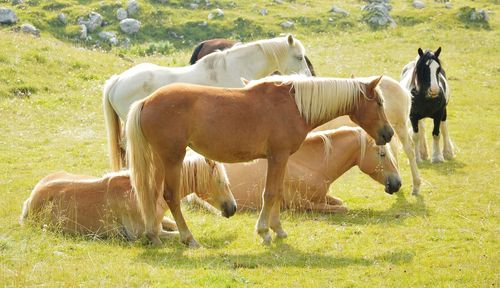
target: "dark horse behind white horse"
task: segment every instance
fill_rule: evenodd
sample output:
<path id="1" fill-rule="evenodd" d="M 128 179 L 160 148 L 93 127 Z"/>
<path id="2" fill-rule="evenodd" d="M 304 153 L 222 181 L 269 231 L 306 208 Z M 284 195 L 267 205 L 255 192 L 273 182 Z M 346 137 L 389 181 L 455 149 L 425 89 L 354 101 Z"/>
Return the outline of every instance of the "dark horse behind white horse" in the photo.
<path id="1" fill-rule="evenodd" d="M 403 69 L 400 83 L 412 93 L 412 102 L 410 114 L 410 119 L 414 133 L 415 151 L 417 162 L 427 159 L 427 146 L 425 140 L 423 123 L 420 120 L 424 118 L 432 118 L 434 125 L 432 133 L 433 137 L 433 153 L 432 162 L 442 162 L 446 159 L 449 160 L 454 157 L 453 146 L 449 136 L 446 122 L 447 118 L 447 107 L 450 97 L 450 90 L 446 79 L 446 75 L 439 58 L 441 46 L 434 52 L 427 50 L 424 52 L 420 47 L 418 50 L 418 56 L 416 60 L 407 64 Z M 443 152 L 440 151 L 439 146 L 440 132 L 442 132 L 444 143 Z"/>

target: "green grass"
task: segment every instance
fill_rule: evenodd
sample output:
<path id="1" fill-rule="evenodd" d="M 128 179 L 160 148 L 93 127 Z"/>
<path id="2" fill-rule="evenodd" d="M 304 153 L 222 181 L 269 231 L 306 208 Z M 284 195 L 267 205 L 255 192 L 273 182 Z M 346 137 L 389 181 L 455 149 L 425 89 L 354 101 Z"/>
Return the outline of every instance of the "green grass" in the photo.
<path id="1" fill-rule="evenodd" d="M 51 20 L 62 10 L 73 19 L 93 9 L 105 15 L 113 15 L 117 1 L 58 1 L 26 1 L 25 8 L 17 13 L 22 22 L 32 22 L 42 29 L 41 38 L 11 32 L 12 26 L 0 26 L 0 286 L 133 286 L 292 287 L 495 287 L 500 285 L 499 228 L 499 158 L 500 96 L 498 92 L 500 65 L 498 22 L 499 8 L 495 1 L 453 1 L 453 9 L 446 9 L 433 1 L 426 1 L 429 7 L 418 11 L 411 9 L 411 0 L 393 3 L 392 15 L 399 24 L 397 28 L 373 31 L 361 21 L 360 1 L 346 1 L 341 7 L 349 9 L 352 14 L 341 23 L 327 24 L 331 1 L 296 1 L 279 6 L 267 1 L 237 2 L 232 8 L 229 1 L 219 1 L 225 11 L 224 19 L 209 21 L 210 29 L 194 29 L 191 36 L 191 22 L 205 21 L 209 10 L 184 8 L 181 1 L 169 1 L 175 5 L 161 6 L 154 1 L 144 1 L 139 19 L 144 23 L 142 33 L 133 37 L 130 51 L 119 48 L 103 51 L 73 40 Z M 240 213 L 229 219 L 223 219 L 196 209 L 185 208 L 185 215 L 193 234 L 205 248 L 192 251 L 173 239 L 158 249 L 149 248 L 143 242 L 127 243 L 117 239 L 95 240 L 59 234 L 36 227 L 21 227 L 17 222 L 21 206 L 38 180 L 49 173 L 60 170 L 98 176 L 109 170 L 100 91 L 103 83 L 111 75 L 145 61 L 171 66 L 180 66 L 188 62 L 192 47 L 196 41 L 215 36 L 234 37 L 249 40 L 285 32 L 277 24 L 287 19 L 298 19 L 292 32 L 304 43 L 319 75 L 338 76 L 387 74 L 397 79 L 403 66 L 416 56 L 416 49 L 443 47 L 442 58 L 452 87 L 452 98 L 449 108 L 450 133 L 458 149 L 457 159 L 434 166 L 425 162 L 419 167 L 424 181 L 421 198 L 410 196 L 411 187 L 410 174 L 404 154 L 399 157 L 404 184 L 401 192 L 392 196 L 385 194 L 382 187 L 357 171 L 351 171 L 334 184 L 331 193 L 345 200 L 351 211 L 345 215 L 283 213 L 283 222 L 290 238 L 262 247 L 253 231 L 257 213 Z M 461 8 L 466 6 L 491 10 L 489 29 L 464 24 L 457 16 Z M 174 46 L 164 55 L 141 57 L 142 51 L 158 41 L 170 41 Z M 239 17 L 252 24 L 254 35 L 232 26 Z M 181 40 L 169 39 L 167 29 L 183 31 L 187 38 Z M 257 14 L 261 7 L 268 7 L 268 17 Z M 0 1 L 0 6 L 9 6 L 11 1 Z"/>

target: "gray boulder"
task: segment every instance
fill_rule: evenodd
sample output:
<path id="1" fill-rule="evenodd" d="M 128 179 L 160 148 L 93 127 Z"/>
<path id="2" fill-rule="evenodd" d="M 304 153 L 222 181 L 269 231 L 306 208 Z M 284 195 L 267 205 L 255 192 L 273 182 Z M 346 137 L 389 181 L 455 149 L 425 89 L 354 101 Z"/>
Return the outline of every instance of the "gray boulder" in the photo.
<path id="1" fill-rule="evenodd" d="M 22 4 L 25 2 L 22 0 L 12 0 L 12 5 L 17 5 Z"/>
<path id="2" fill-rule="evenodd" d="M 264 16 L 268 14 L 268 10 L 266 8 L 262 8 L 260 11 L 260 14 Z"/>
<path id="3" fill-rule="evenodd" d="M 88 14 L 88 19 L 80 19 L 78 20 L 78 24 L 82 24 L 86 26 L 89 33 L 90 32 L 94 32 L 97 28 L 101 27 L 103 20 L 102 16 L 98 13 L 96 12 L 92 12 Z"/>
<path id="4" fill-rule="evenodd" d="M 127 8 L 127 12 L 129 17 L 138 13 L 139 9 L 139 4 L 134 0 L 130 0 L 132 1 L 128 1 Z"/>
<path id="5" fill-rule="evenodd" d="M 122 20 L 127 18 L 128 16 L 128 15 L 127 11 L 123 8 L 119 8 L 116 13 L 117 19 L 121 21 Z"/>
<path id="6" fill-rule="evenodd" d="M 209 20 L 217 18 L 222 18 L 224 15 L 224 13 L 222 9 L 218 8 L 215 11 L 208 14 L 208 18 Z"/>
<path id="7" fill-rule="evenodd" d="M 396 23 L 393 19 L 389 14 L 389 11 L 393 8 L 386 2 L 378 2 L 374 1 L 363 7 L 363 10 L 367 12 L 363 17 L 364 21 L 368 23 L 371 27 L 376 28 L 386 27 L 387 26 L 396 27 Z"/>
<path id="8" fill-rule="evenodd" d="M 117 45 L 119 42 L 116 36 L 116 32 L 112 31 L 103 31 L 98 34 L 99 38 L 106 41 L 110 44 L 113 45 Z"/>
<path id="9" fill-rule="evenodd" d="M 87 27 L 87 26 L 83 24 L 80 24 L 79 37 L 79 38 L 83 40 L 87 39 L 88 32 Z"/>
<path id="10" fill-rule="evenodd" d="M 413 4 L 413 7 L 417 9 L 421 9 L 425 8 L 425 4 L 421 1 L 417 0 L 414 0 L 412 6 Z"/>
<path id="11" fill-rule="evenodd" d="M 339 7 L 335 5 L 330 9 L 329 13 L 330 12 L 342 15 L 343 16 L 349 16 L 349 12 L 346 10 Z"/>
<path id="12" fill-rule="evenodd" d="M 40 35 L 40 31 L 34 26 L 31 24 L 26 23 L 21 25 L 21 31 L 25 33 L 28 33 L 33 35 L 38 36 Z"/>
<path id="13" fill-rule="evenodd" d="M 293 28 L 294 27 L 294 23 L 290 21 L 285 21 L 281 23 L 280 26 L 285 29 Z"/>
<path id="14" fill-rule="evenodd" d="M 13 10 L 4 7 L 0 7 L 0 24 L 13 24 L 17 22 L 18 20 L 17 16 L 16 15 Z"/>
<path id="15" fill-rule="evenodd" d="M 120 30 L 127 34 L 133 34 L 138 32 L 141 26 L 141 22 L 135 19 L 129 18 L 121 20 L 120 23 Z"/>
<path id="16" fill-rule="evenodd" d="M 59 13 L 57 17 L 60 22 L 65 25 L 67 24 L 67 16 L 63 13 Z"/>

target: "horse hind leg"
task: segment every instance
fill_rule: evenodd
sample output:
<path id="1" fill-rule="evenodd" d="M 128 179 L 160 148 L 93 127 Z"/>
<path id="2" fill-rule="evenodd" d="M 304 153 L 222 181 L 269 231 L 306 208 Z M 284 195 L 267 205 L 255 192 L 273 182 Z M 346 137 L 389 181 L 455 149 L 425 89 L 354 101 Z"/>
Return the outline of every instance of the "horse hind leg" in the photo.
<path id="1" fill-rule="evenodd" d="M 413 183 L 412 194 L 417 196 L 420 192 L 421 180 L 417 164 L 416 157 L 416 149 L 414 149 L 414 144 L 410 138 L 408 132 L 406 125 L 395 125 L 394 127 L 401 143 L 403 147 L 405 153 L 408 159 L 412 176 Z"/>
<path id="2" fill-rule="evenodd" d="M 444 115 L 440 124 L 441 131 L 443 138 L 443 155 L 446 160 L 450 160 L 454 158 L 454 148 L 448 132 L 448 129 L 446 119 L 446 109 L 445 107 L 444 114 Z"/>
<path id="3" fill-rule="evenodd" d="M 433 152 L 432 163 L 437 163 L 444 162 L 444 158 L 439 146 L 440 136 L 440 131 L 439 126 L 440 128 L 441 117 L 433 119 L 434 124 L 433 135 Z"/>

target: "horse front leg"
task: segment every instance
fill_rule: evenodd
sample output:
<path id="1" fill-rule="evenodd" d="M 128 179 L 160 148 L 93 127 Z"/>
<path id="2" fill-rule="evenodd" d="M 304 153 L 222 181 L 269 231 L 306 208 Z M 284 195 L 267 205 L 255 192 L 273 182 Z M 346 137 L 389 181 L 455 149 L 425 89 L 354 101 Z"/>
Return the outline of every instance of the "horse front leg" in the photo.
<path id="1" fill-rule="evenodd" d="M 447 115 L 446 107 L 444 110 L 444 114 L 440 124 L 441 131 L 443 138 L 443 153 L 444 159 L 449 160 L 453 159 L 454 157 L 453 145 L 448 132 L 447 123 L 446 121 Z"/>
<path id="2" fill-rule="evenodd" d="M 434 116 L 436 117 L 433 118 L 434 128 L 432 133 L 433 137 L 433 152 L 432 163 L 436 163 L 443 162 L 444 158 L 442 153 L 439 147 L 440 133 L 440 124 L 442 118 L 440 114 L 439 117 Z"/>
<path id="3" fill-rule="evenodd" d="M 422 160 L 427 160 L 429 156 L 428 155 L 428 148 L 427 141 L 425 135 L 425 125 L 424 121 L 420 120 L 418 124 L 419 130 L 419 134 L 420 136 L 419 141 L 419 145 L 418 149 L 420 150 L 420 156 Z"/>
<path id="4" fill-rule="evenodd" d="M 263 205 L 256 226 L 256 230 L 265 245 L 270 245 L 271 237 L 269 230 L 271 215 L 272 217 L 272 228 L 278 235 L 278 237 L 287 235 L 281 226 L 279 215 L 280 203 L 283 197 L 283 182 L 287 163 L 289 155 L 289 153 L 282 153 L 282 155 L 275 156 L 275 155 L 268 157 L 268 162 L 266 184 L 263 194 Z M 273 212 L 272 213 L 273 208 L 278 210 Z"/>
<path id="5" fill-rule="evenodd" d="M 183 216 L 180 205 L 181 200 L 180 193 L 180 180 L 182 164 L 183 157 L 177 163 L 165 164 L 165 184 L 164 197 L 174 219 L 178 229 L 181 242 L 187 245 L 191 248 L 196 248 L 201 247 L 194 238 L 188 227 L 186 222 Z"/>
<path id="6" fill-rule="evenodd" d="M 418 195 L 420 192 L 421 180 L 417 164 L 414 145 L 408 134 L 408 129 L 406 125 L 395 125 L 394 128 L 399 139 L 403 146 L 404 151 L 407 157 L 409 162 L 412 175 L 413 184 L 412 191 L 412 195 Z"/>

